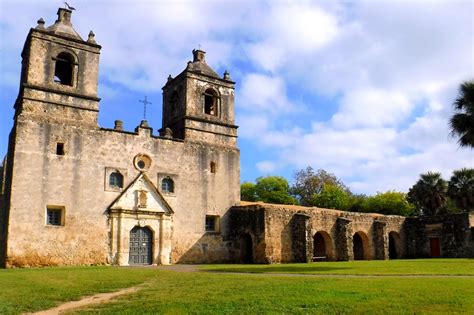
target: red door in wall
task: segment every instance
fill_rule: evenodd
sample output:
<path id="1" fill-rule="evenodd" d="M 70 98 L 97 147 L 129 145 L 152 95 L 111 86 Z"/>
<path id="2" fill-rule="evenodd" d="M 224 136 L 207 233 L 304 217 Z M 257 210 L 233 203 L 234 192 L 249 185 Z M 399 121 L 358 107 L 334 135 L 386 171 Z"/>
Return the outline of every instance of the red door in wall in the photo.
<path id="1" fill-rule="evenodd" d="M 434 258 L 441 257 L 440 245 L 440 241 L 439 238 L 430 238 L 430 243 L 431 257 Z"/>

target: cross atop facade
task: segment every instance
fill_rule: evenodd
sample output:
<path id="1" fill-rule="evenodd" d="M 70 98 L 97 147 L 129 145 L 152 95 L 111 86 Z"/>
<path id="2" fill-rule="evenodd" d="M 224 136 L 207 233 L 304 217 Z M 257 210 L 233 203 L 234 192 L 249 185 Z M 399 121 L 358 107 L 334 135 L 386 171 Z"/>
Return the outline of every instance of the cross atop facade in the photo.
<path id="1" fill-rule="evenodd" d="M 140 103 L 141 101 L 144 105 L 143 119 L 146 120 L 146 110 L 147 104 L 152 104 L 152 102 L 150 102 L 147 100 L 147 96 L 145 94 L 144 100 L 139 100 Z"/>

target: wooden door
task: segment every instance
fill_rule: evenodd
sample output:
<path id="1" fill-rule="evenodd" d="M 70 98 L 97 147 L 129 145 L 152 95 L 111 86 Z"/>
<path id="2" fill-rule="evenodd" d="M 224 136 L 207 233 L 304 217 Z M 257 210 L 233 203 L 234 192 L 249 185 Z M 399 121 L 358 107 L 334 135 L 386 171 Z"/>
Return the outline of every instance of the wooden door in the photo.
<path id="1" fill-rule="evenodd" d="M 140 227 L 136 226 L 131 230 L 130 235 L 129 265 L 144 265 L 152 263 L 152 233 L 150 229 L 146 227 Z"/>
<path id="2" fill-rule="evenodd" d="M 439 238 L 430 238 L 430 245 L 431 257 L 434 258 L 441 257 L 440 245 L 440 241 Z"/>

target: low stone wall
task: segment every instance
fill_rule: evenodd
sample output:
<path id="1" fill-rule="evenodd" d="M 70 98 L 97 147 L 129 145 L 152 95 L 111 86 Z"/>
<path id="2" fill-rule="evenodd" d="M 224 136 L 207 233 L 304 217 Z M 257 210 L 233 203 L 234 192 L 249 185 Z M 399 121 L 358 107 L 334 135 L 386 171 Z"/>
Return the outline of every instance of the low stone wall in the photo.
<path id="1" fill-rule="evenodd" d="M 474 231 L 473 224 L 474 213 L 463 213 L 461 214 L 447 215 L 407 218 L 405 227 L 407 238 L 406 247 L 406 253 L 407 257 L 417 258 L 422 257 L 436 257 L 438 253 L 440 257 L 453 258 L 468 257 L 474 257 Z"/>
<path id="2" fill-rule="evenodd" d="M 389 241 L 396 242 L 392 246 L 399 258 L 403 256 L 405 247 L 402 243 L 405 238 L 403 227 L 405 218 L 397 216 L 386 216 L 378 214 L 356 213 L 310 207 L 256 203 L 244 203 L 240 206 L 232 208 L 233 215 L 232 228 L 235 245 L 238 249 L 239 236 L 245 233 L 250 233 L 255 237 L 254 242 L 259 245 L 254 247 L 255 262 L 277 263 L 306 262 L 313 260 L 321 250 L 319 247 L 323 247 L 324 255 L 315 259 L 329 260 L 378 259 L 389 259 Z M 361 257 L 354 257 L 354 246 L 360 246 Z M 354 241 L 353 237 L 360 238 L 360 244 Z M 393 239 L 388 239 L 391 234 Z M 255 222 L 259 222 L 258 228 Z"/>

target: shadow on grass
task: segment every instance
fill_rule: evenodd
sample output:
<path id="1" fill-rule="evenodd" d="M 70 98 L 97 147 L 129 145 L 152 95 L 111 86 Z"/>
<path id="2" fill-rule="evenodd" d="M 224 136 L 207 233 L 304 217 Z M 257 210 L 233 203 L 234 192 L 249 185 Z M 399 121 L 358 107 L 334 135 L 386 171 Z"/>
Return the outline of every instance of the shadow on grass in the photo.
<path id="1" fill-rule="evenodd" d="M 354 269 L 349 267 L 337 267 L 319 266 L 316 264 L 308 264 L 310 265 L 287 266 L 283 265 L 271 266 L 266 265 L 262 266 L 249 265 L 248 267 L 244 266 L 230 266 L 222 268 L 207 268 L 202 271 L 208 272 L 227 272 L 250 273 L 292 273 L 296 274 L 307 273 L 314 274 L 332 272 L 343 270 L 349 270 Z"/>

